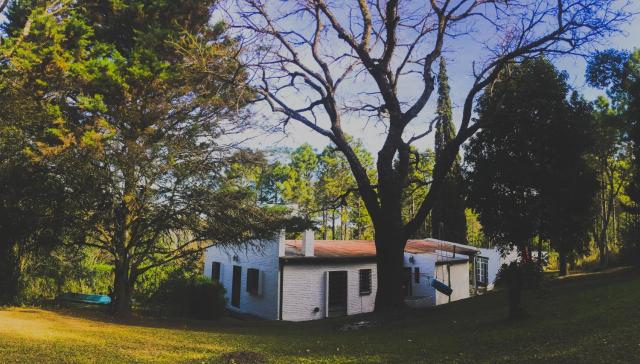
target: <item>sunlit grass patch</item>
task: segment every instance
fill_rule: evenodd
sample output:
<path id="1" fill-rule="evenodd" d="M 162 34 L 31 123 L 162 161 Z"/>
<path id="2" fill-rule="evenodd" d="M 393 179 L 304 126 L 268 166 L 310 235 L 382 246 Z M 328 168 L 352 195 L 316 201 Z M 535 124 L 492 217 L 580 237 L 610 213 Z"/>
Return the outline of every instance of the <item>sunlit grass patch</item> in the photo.
<path id="1" fill-rule="evenodd" d="M 519 322 L 506 321 L 506 299 L 500 292 L 423 311 L 407 311 L 403 317 L 379 327 L 347 332 L 336 329 L 351 318 L 302 323 L 292 323 L 257 321 L 250 322 L 227 318 L 212 322 L 171 320 L 161 321 L 142 318 L 119 321 L 103 313 L 72 310 L 53 310 L 18 308 L 0 308 L 0 362 L 59 362 L 108 363 L 115 362 L 208 363 L 223 362 L 230 358 L 263 358 L 266 362 L 283 363 L 332 363 L 531 362 L 631 362 L 640 358 L 640 312 L 640 274 L 635 270 L 606 275 L 591 275 L 554 282 L 545 288 L 528 293 L 526 302 L 532 317 Z"/>

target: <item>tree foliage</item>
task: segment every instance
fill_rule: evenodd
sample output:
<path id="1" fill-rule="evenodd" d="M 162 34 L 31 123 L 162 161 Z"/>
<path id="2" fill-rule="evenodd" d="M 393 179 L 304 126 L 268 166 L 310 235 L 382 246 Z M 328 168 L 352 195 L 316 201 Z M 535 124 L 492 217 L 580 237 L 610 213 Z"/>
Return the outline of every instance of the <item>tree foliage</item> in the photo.
<path id="1" fill-rule="evenodd" d="M 603 178 L 605 194 L 600 198 L 600 226 L 596 229 L 601 257 L 601 265 L 605 265 L 607 261 L 609 242 L 607 237 L 610 220 L 614 221 L 613 233 L 615 240 L 621 235 L 627 256 L 640 256 L 640 247 L 637 242 L 640 211 L 638 204 L 640 200 L 640 149 L 638 145 L 640 138 L 640 49 L 631 52 L 610 49 L 595 54 L 589 62 L 586 74 L 587 81 L 593 86 L 606 90 L 612 104 L 601 100 L 601 109 L 598 116 L 601 124 L 602 134 L 608 138 L 601 138 L 605 143 L 601 146 L 598 160 Z M 624 233 L 618 234 L 620 225 L 623 225 Z M 621 211 L 615 212 L 617 204 L 622 207 Z M 623 211 L 625 216 L 617 216 Z M 622 223 L 615 223 L 621 219 Z"/>
<path id="2" fill-rule="evenodd" d="M 113 293 L 119 312 L 129 311 L 131 294 L 139 277 L 152 268 L 194 253 L 213 243 L 229 244 L 273 233 L 278 227 L 276 216 L 256 206 L 249 189 L 227 182 L 226 177 L 232 167 L 228 158 L 231 146 L 221 142 L 220 135 L 229 136 L 244 129 L 241 108 L 253 92 L 245 86 L 245 74 L 236 57 L 239 50 L 236 42 L 226 37 L 224 25 L 208 25 L 213 1 L 96 1 L 60 2 L 53 6 L 34 6 L 29 2 L 18 2 L 10 14 L 6 29 L 30 27 L 28 34 L 10 32 L 2 47 L 9 60 L 2 65 L 3 77 L 14 81 L 4 89 L 9 98 L 32 106 L 39 116 L 26 148 L 33 159 L 68 167 L 63 177 L 69 180 L 90 177 L 93 189 L 74 189 L 71 194 L 86 200 L 75 224 L 85 234 L 74 242 L 101 249 L 110 255 L 115 275 Z M 202 63 L 216 67 L 214 73 L 203 68 Z M 27 118 L 23 112 L 15 118 Z"/>
<path id="3" fill-rule="evenodd" d="M 466 244 L 467 240 L 467 232 L 465 208 L 463 178 L 460 163 L 459 154 L 455 159 L 442 183 L 441 189 L 431 212 L 432 233 L 434 237 L 459 243 Z M 435 137 L 435 160 L 443 158 L 446 146 L 455 139 L 456 133 L 453 123 L 452 104 L 449 94 L 450 90 L 446 68 L 446 61 L 441 57 L 438 76 L 438 95 L 436 111 L 437 115 Z"/>
<path id="4" fill-rule="evenodd" d="M 550 240 L 552 247 L 560 253 L 561 273 L 566 274 L 567 254 L 582 252 L 587 245 L 594 213 L 593 205 L 598 186 L 596 174 L 590 161 L 594 143 L 594 126 L 591 106 L 574 93 L 570 98 L 565 74 L 558 72 L 547 59 L 538 58 L 524 61 L 521 65 L 512 65 L 482 98 L 478 111 L 479 122 L 487 125 L 472 138 L 466 150 L 465 158 L 472 206 L 478 211 L 484 233 L 505 251 L 516 247 L 521 257 L 520 263 L 515 263 L 505 270 L 512 294 L 511 316 L 521 316 L 520 294 L 525 278 L 521 276 L 531 263 L 532 240 L 536 237 Z"/>

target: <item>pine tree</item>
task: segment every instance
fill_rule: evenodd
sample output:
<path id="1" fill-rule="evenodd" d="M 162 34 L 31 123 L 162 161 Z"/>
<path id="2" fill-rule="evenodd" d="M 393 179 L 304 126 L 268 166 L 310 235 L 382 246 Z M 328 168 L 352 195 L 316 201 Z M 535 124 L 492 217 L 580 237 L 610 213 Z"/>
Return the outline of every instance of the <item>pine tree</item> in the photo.
<path id="1" fill-rule="evenodd" d="M 210 244 L 242 242 L 260 235 L 270 237 L 281 227 L 270 224 L 281 216 L 269 210 L 256 207 L 255 198 L 247 186 L 233 184 L 234 164 L 239 158 L 230 158 L 235 147 L 221 141 L 220 136 L 241 131 L 245 126 L 242 108 L 253 93 L 246 87 L 244 67 L 237 59 L 238 43 L 226 35 L 224 25 L 209 23 L 213 1 L 143 1 L 139 0 L 63 2 L 54 8 L 24 0 L 13 7 L 5 29 L 7 36 L 0 45 L 0 54 L 8 59 L 0 61 L 0 97 L 5 104 L 24 106 L 4 109 L 0 120 L 38 121 L 24 128 L 29 144 L 22 148 L 32 158 L 64 169 L 59 178 L 73 197 L 65 200 L 86 201 L 72 219 L 80 237 L 68 241 L 101 250 L 113 268 L 113 296 L 116 313 L 129 314 L 136 284 L 153 269 L 198 254 Z M 91 181 L 75 189 L 68 181 Z M 31 32 L 14 30 L 24 28 Z"/>
<path id="2" fill-rule="evenodd" d="M 432 233 L 434 237 L 455 242 L 467 243 L 466 229 L 465 203 L 463 193 L 463 185 L 460 159 L 458 155 L 445 179 L 436 202 L 432 211 Z M 456 137 L 455 130 L 452 120 L 452 110 L 445 59 L 441 57 L 438 78 L 438 86 L 437 115 L 435 141 L 435 154 L 436 160 L 440 159 L 447 144 Z"/>

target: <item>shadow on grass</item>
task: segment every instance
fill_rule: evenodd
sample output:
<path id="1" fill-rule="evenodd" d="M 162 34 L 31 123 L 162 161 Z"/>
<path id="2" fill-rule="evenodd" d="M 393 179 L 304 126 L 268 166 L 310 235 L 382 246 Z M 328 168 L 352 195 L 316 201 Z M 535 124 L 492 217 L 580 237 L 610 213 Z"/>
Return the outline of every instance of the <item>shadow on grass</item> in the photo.
<path id="1" fill-rule="evenodd" d="M 610 285 L 636 279 L 640 274 L 640 269 L 625 267 L 599 272 L 570 276 L 560 279 L 550 279 L 540 289 L 526 291 L 526 303 L 529 315 L 525 318 L 517 320 L 508 320 L 507 315 L 507 298 L 501 290 L 439 306 L 421 309 L 406 308 L 391 314 L 370 313 L 345 317 L 303 322 L 294 322 L 272 321 L 244 317 L 240 318 L 228 315 L 216 320 L 207 321 L 184 318 L 162 318 L 140 315 L 135 313 L 128 317 L 114 316 L 102 307 L 82 306 L 67 307 L 55 305 L 49 305 L 42 308 L 59 315 L 74 318 L 80 318 L 92 321 L 136 327 L 242 334 L 235 331 L 244 331 L 251 328 L 251 335 L 287 336 L 291 334 L 292 330 L 319 333 L 340 333 L 339 328 L 364 320 L 379 323 L 374 327 L 361 329 L 368 331 L 377 331 L 413 325 L 417 320 L 427 322 L 431 325 L 443 325 L 441 327 L 455 329 L 457 325 L 470 329 L 477 326 L 492 325 L 502 327 L 519 327 L 528 321 L 536 318 L 537 303 L 564 292 L 586 289 L 604 284 Z M 34 310 L 22 309 L 26 313 L 38 313 Z"/>

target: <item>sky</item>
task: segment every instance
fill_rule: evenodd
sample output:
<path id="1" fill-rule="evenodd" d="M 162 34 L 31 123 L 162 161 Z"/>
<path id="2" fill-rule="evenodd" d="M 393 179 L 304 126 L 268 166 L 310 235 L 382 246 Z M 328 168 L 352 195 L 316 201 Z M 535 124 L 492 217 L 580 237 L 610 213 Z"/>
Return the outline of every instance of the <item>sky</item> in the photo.
<path id="1" fill-rule="evenodd" d="M 256 149 L 274 149 L 295 148 L 305 143 L 310 144 L 319 151 L 330 143 L 327 138 L 292 120 L 283 132 L 265 132 L 258 130 L 252 130 L 234 138 L 244 141 L 244 146 Z M 461 106 L 473 80 L 471 76 L 471 64 L 478 57 L 476 45 L 471 42 L 459 42 L 454 46 L 447 47 L 444 55 L 447 60 L 449 80 L 454 108 L 454 121 L 457 127 L 461 116 Z M 347 133 L 361 140 L 366 148 L 375 155 L 384 140 L 385 128 L 372 121 L 348 115 L 343 127 Z M 591 101 L 603 92 L 592 88 L 585 84 L 584 75 L 586 63 L 582 57 L 572 56 L 554 60 L 557 67 L 569 74 L 569 84 Z M 627 49 L 640 48 L 640 14 L 621 29 L 621 33 L 605 40 L 596 48 L 603 49 L 610 48 Z M 435 92 L 424 110 L 413 123 L 413 132 L 418 133 L 424 131 L 426 123 L 434 117 L 436 93 Z M 260 105 L 255 110 L 260 122 L 275 126 L 279 118 L 271 113 L 265 105 Z M 402 86 L 400 92 L 409 95 L 418 95 L 421 85 L 416 80 L 405 82 Z M 415 144 L 420 149 L 434 146 L 432 135 Z M 632 6 L 630 11 L 640 13 L 640 0 L 632 0 Z M 360 80 L 350 87 L 365 89 L 376 86 L 369 84 L 360 84 Z M 289 99 L 300 100 L 301 96 L 293 93 Z M 215 11 L 213 21 L 222 19 Z M 1 14 L 0 21 L 4 20 Z"/>
<path id="2" fill-rule="evenodd" d="M 454 121 L 457 126 L 461 117 L 461 106 L 472 83 L 471 70 L 471 65 L 476 56 L 474 49 L 475 45 L 471 43 L 459 42 L 455 46 L 447 48 L 444 54 L 448 64 L 448 72 L 451 89 L 451 96 L 454 106 Z M 252 138 L 247 142 L 247 146 L 260 149 L 283 148 L 295 148 L 305 143 L 311 144 L 315 149 L 320 150 L 330 143 L 327 138 L 294 121 L 290 121 L 284 133 L 265 134 L 255 131 L 249 134 Z M 591 101 L 604 92 L 589 87 L 585 82 L 584 77 L 586 62 L 584 58 L 576 56 L 569 56 L 553 60 L 559 70 L 569 73 L 569 82 L 571 86 Z M 351 135 L 362 140 L 366 148 L 375 154 L 383 142 L 385 134 L 384 129 L 373 122 L 356 118 L 344 123 L 346 131 Z M 601 49 L 613 48 L 624 49 L 640 48 L 640 16 L 636 16 L 631 22 L 622 28 L 622 32 L 601 42 L 596 48 Z M 435 92 L 426 108 L 415 121 L 417 133 L 424 129 L 425 122 L 432 119 L 435 108 L 435 100 L 437 96 Z M 418 94 L 420 90 L 420 84 L 416 82 L 406 82 L 400 92 Z M 260 117 L 270 123 L 275 123 L 279 118 L 271 113 L 265 107 L 258 109 Z M 417 148 L 422 149 L 433 146 L 433 135 L 416 144 Z M 634 0 L 631 11 L 640 12 L 640 1 Z M 300 99 L 300 95 L 290 95 L 290 97 Z"/>

